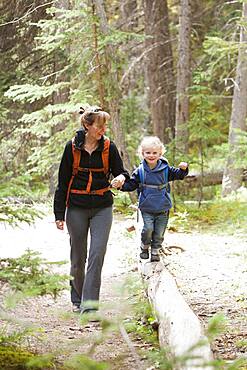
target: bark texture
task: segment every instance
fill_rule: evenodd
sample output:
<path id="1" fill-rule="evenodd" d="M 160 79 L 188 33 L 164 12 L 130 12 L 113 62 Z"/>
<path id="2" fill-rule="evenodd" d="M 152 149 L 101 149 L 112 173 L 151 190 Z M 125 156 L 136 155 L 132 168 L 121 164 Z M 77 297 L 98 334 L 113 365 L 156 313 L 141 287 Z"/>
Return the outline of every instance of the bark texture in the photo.
<path id="1" fill-rule="evenodd" d="M 124 31 L 128 31 L 132 30 L 136 27 L 138 23 L 137 10 L 137 1 L 135 0 L 125 0 L 120 2 L 120 7 L 122 18 L 124 21 L 122 28 Z"/>
<path id="2" fill-rule="evenodd" d="M 203 177 L 203 181 L 201 174 L 190 174 L 186 176 L 183 182 L 183 184 L 187 184 L 190 188 L 193 187 L 199 187 L 203 182 L 203 186 L 207 186 L 218 185 L 222 183 L 223 175 L 223 171 L 217 171 L 219 172 L 204 173 Z M 247 182 L 247 171 L 245 170 L 242 175 L 241 178 L 241 182 L 243 181 Z"/>
<path id="3" fill-rule="evenodd" d="M 179 38 L 178 53 L 177 76 L 177 88 L 176 111 L 176 146 L 179 151 L 183 153 L 188 153 L 188 140 L 189 136 L 187 123 L 189 119 L 189 100 L 188 89 L 190 85 L 191 77 L 190 63 L 191 57 L 190 43 L 191 27 L 191 11 L 190 0 L 181 0 L 180 3 L 179 26 Z"/>
<path id="4" fill-rule="evenodd" d="M 168 143 L 175 134 L 175 89 L 173 65 L 173 59 L 169 26 L 168 8 L 166 0 L 144 0 L 145 30 L 146 39 L 145 46 L 147 51 L 146 56 L 146 69 L 148 93 L 149 97 L 152 123 L 153 133 L 159 137 L 163 142 Z"/>
<path id="5" fill-rule="evenodd" d="M 226 196 L 241 187 L 242 183 L 243 172 L 244 170 L 242 166 L 237 164 L 236 160 L 245 155 L 246 157 L 246 152 L 244 153 L 240 146 L 240 133 L 246 131 L 247 103 L 247 49 L 247 33 L 246 29 L 247 15 L 247 3 L 243 3 L 242 21 L 240 33 L 240 39 L 236 77 L 232 105 L 232 111 L 229 130 L 229 137 L 228 141 L 229 145 L 229 151 L 224 172 L 222 184 L 222 197 Z"/>
<path id="6" fill-rule="evenodd" d="M 131 172 L 131 167 L 129 157 L 126 148 L 124 133 L 120 121 L 120 110 L 119 112 L 121 92 L 119 87 L 119 83 L 117 70 L 114 70 L 114 57 L 117 53 L 117 50 L 109 43 L 105 45 L 104 51 L 105 61 L 105 65 L 107 72 L 107 94 L 109 98 L 108 104 L 111 117 L 112 125 L 112 129 L 115 142 L 120 152 L 120 154 L 123 159 L 126 169 Z M 106 36 L 110 34 L 110 29 L 108 23 L 103 0 L 93 0 L 93 4 L 95 5 L 95 10 L 97 15 L 99 19 L 99 24 L 101 33 Z"/>
<path id="7" fill-rule="evenodd" d="M 65 82 L 63 81 L 68 81 L 68 74 L 59 72 L 63 69 L 68 60 L 69 50 L 68 48 L 64 54 L 63 52 L 63 57 L 59 56 L 54 56 L 53 72 L 55 77 L 54 78 L 54 83 Z M 53 195 L 55 191 L 57 180 L 57 174 L 59 163 L 53 163 L 50 170 L 49 177 L 49 195 Z M 52 105 L 62 104 L 66 103 L 69 99 L 69 88 L 64 88 L 64 89 L 54 93 L 52 97 Z M 55 5 L 58 10 L 55 12 L 55 17 L 59 19 L 60 15 L 60 10 L 69 9 L 69 0 L 63 0 L 61 1 L 56 1 Z M 55 126 L 51 128 L 52 137 L 56 133 L 65 129 L 67 123 L 65 120 L 61 120 L 61 122 Z M 64 32 L 64 28 L 60 27 L 59 32 Z"/>

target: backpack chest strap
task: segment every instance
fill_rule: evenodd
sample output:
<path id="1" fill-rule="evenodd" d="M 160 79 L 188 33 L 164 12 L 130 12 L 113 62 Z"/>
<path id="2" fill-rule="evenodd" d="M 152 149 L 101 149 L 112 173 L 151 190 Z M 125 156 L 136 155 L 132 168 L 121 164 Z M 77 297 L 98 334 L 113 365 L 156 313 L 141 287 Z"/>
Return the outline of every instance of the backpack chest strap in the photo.
<path id="1" fill-rule="evenodd" d="M 94 190 L 88 190 L 90 191 L 85 190 L 71 189 L 70 192 L 76 194 L 93 195 L 104 195 L 104 193 L 110 190 L 110 186 L 100 189 Z"/>
<path id="2" fill-rule="evenodd" d="M 105 168 L 86 168 L 78 167 L 78 173 L 79 171 L 84 172 L 105 172 L 104 169 Z"/>
<path id="3" fill-rule="evenodd" d="M 140 184 L 141 189 L 143 187 L 158 189 L 161 190 L 166 187 L 166 184 L 157 185 L 145 184 Z"/>
<path id="4" fill-rule="evenodd" d="M 90 194 L 105 195 L 103 194 L 111 188 L 109 186 L 104 188 L 91 191 L 92 179 L 92 172 L 103 172 L 106 176 L 109 171 L 109 158 L 110 142 L 109 138 L 105 138 L 103 150 L 101 156 L 102 158 L 103 168 L 87 168 L 79 167 L 81 155 L 81 151 L 75 147 L 73 139 L 72 144 L 73 166 L 72 172 L 72 176 L 68 185 L 66 201 L 66 205 L 68 206 L 69 196 L 70 193 L 85 194 Z M 86 189 L 79 190 L 75 189 L 71 189 L 72 184 L 75 177 L 79 171 L 84 172 L 89 172 L 89 177 Z"/>

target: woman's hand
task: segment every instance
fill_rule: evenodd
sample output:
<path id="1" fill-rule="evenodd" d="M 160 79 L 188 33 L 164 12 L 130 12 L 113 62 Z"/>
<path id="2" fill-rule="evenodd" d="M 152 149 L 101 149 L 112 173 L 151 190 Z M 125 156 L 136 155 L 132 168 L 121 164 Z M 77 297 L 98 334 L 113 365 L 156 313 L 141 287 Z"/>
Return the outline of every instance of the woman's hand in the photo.
<path id="1" fill-rule="evenodd" d="M 56 223 L 56 227 L 60 230 L 64 230 L 64 221 L 62 220 L 58 220 L 54 223 Z"/>
<path id="2" fill-rule="evenodd" d="M 121 188 L 123 185 L 125 181 L 125 176 L 121 174 L 120 174 L 111 181 L 111 185 L 112 187 L 118 189 L 116 188 Z"/>
<path id="3" fill-rule="evenodd" d="M 178 166 L 180 169 L 185 170 L 188 168 L 188 163 L 186 162 L 180 162 Z"/>

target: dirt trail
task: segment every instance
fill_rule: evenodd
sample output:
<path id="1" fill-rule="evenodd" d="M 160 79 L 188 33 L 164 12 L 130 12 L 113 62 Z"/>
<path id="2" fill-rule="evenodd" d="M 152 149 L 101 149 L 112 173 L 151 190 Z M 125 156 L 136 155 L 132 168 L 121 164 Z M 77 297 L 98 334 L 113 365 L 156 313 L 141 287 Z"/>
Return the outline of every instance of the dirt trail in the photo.
<path id="1" fill-rule="evenodd" d="M 223 314 L 227 321 L 226 326 L 226 332 L 218 337 L 213 344 L 212 349 L 216 357 L 222 358 L 226 360 L 231 360 L 247 356 L 247 241 L 246 237 L 220 236 L 205 234 L 194 233 L 188 234 L 168 233 L 166 238 L 167 246 L 179 246 L 183 248 L 183 251 L 172 247 L 173 254 L 162 257 L 168 269 L 176 279 L 177 284 L 186 301 L 202 322 L 205 327 L 206 327 L 210 318 L 216 314 Z"/>
<path id="2" fill-rule="evenodd" d="M 55 302 L 49 297 L 30 299 L 26 302 L 19 305 L 10 312 L 13 318 L 21 318 L 27 325 L 31 324 L 38 328 L 42 328 L 42 332 L 37 336 L 39 340 L 29 340 L 29 347 L 43 353 L 55 353 L 61 362 L 72 354 L 88 354 L 93 359 L 109 363 L 111 369 L 132 369 L 136 366 L 140 369 L 146 369 L 150 365 L 145 356 L 137 355 L 138 348 L 148 346 L 139 338 L 131 343 L 125 336 L 125 332 L 121 334 L 122 327 L 119 327 L 121 320 L 129 317 L 131 313 L 128 303 L 128 292 L 124 291 L 123 285 L 128 272 L 135 269 L 136 263 L 136 251 L 133 239 L 129 239 L 130 243 L 126 242 L 125 234 L 127 222 L 119 219 L 113 224 L 103 270 L 101 296 L 101 315 L 112 324 L 116 326 L 115 330 L 110 326 L 109 330 L 104 329 L 104 340 L 101 344 L 102 334 L 102 326 L 98 323 L 80 324 L 79 314 L 72 314 L 69 294 L 68 290 Z M 34 226 L 25 225 L 20 228 L 11 228 L 0 225 L 1 238 L 0 243 L 0 257 L 18 257 L 27 249 L 39 251 L 42 257 L 49 261 L 69 261 L 69 239 L 67 231 L 62 232 L 56 229 L 52 215 L 42 220 L 38 220 Z M 69 273 L 69 262 L 59 270 L 63 273 Z M 139 278 L 137 271 L 135 276 Z"/>
<path id="3" fill-rule="evenodd" d="M 247 339 L 246 302 L 247 271 L 246 267 L 247 255 L 247 241 L 239 238 L 215 236 L 203 234 L 166 233 L 164 247 L 171 246 L 182 246 L 183 252 L 176 248 L 171 248 L 172 254 L 162 257 L 168 269 L 175 277 L 180 290 L 189 304 L 205 325 L 210 317 L 217 312 L 223 312 L 229 320 L 228 332 L 216 341 L 213 348 L 216 356 L 228 359 L 232 359 L 246 355 L 246 344 L 241 346 L 239 342 Z M 110 363 L 111 369 L 147 369 L 151 367 L 144 355 L 136 355 L 139 348 L 145 349 L 147 344 L 140 340 L 133 341 L 133 347 L 129 345 L 119 330 L 109 331 L 105 340 L 94 348 L 95 339 L 100 339 L 102 328 L 97 322 L 82 326 L 79 322 L 78 316 L 71 313 L 69 292 L 65 292 L 56 302 L 49 298 L 45 297 L 29 300 L 10 312 L 15 317 L 19 317 L 44 329 L 43 333 L 39 335 L 40 342 L 30 342 L 31 346 L 38 347 L 41 352 L 57 352 L 61 361 L 72 353 L 92 353 L 92 358 Z M 123 293 L 122 285 L 129 272 L 137 269 L 138 259 L 138 241 L 135 232 L 129 233 L 125 230 L 135 222 L 115 216 L 115 219 L 111 233 L 103 271 L 103 280 L 101 294 L 102 310 L 106 318 L 119 325 L 119 317 L 128 318 L 131 313 L 128 304 L 128 292 Z M 19 229 L 6 228 L 0 224 L 1 239 L 0 244 L 0 258 L 20 256 L 28 248 L 41 252 L 42 256 L 50 261 L 69 260 L 69 245 L 67 233 L 58 231 L 55 227 L 52 216 L 48 216 L 44 219 L 37 221 L 33 227 L 25 226 Z M 63 267 L 63 272 L 69 273 L 69 263 Z"/>

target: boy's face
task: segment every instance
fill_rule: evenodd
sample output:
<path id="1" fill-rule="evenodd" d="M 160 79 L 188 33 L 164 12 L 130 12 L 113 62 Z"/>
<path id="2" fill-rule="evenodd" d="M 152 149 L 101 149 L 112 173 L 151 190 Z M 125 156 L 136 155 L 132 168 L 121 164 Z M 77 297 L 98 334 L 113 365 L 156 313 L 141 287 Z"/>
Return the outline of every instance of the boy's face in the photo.
<path id="1" fill-rule="evenodd" d="M 150 168 L 154 168 L 157 164 L 158 161 L 162 154 L 159 148 L 157 147 L 147 147 L 143 149 L 142 153 L 143 157 L 146 161 L 148 164 Z"/>

